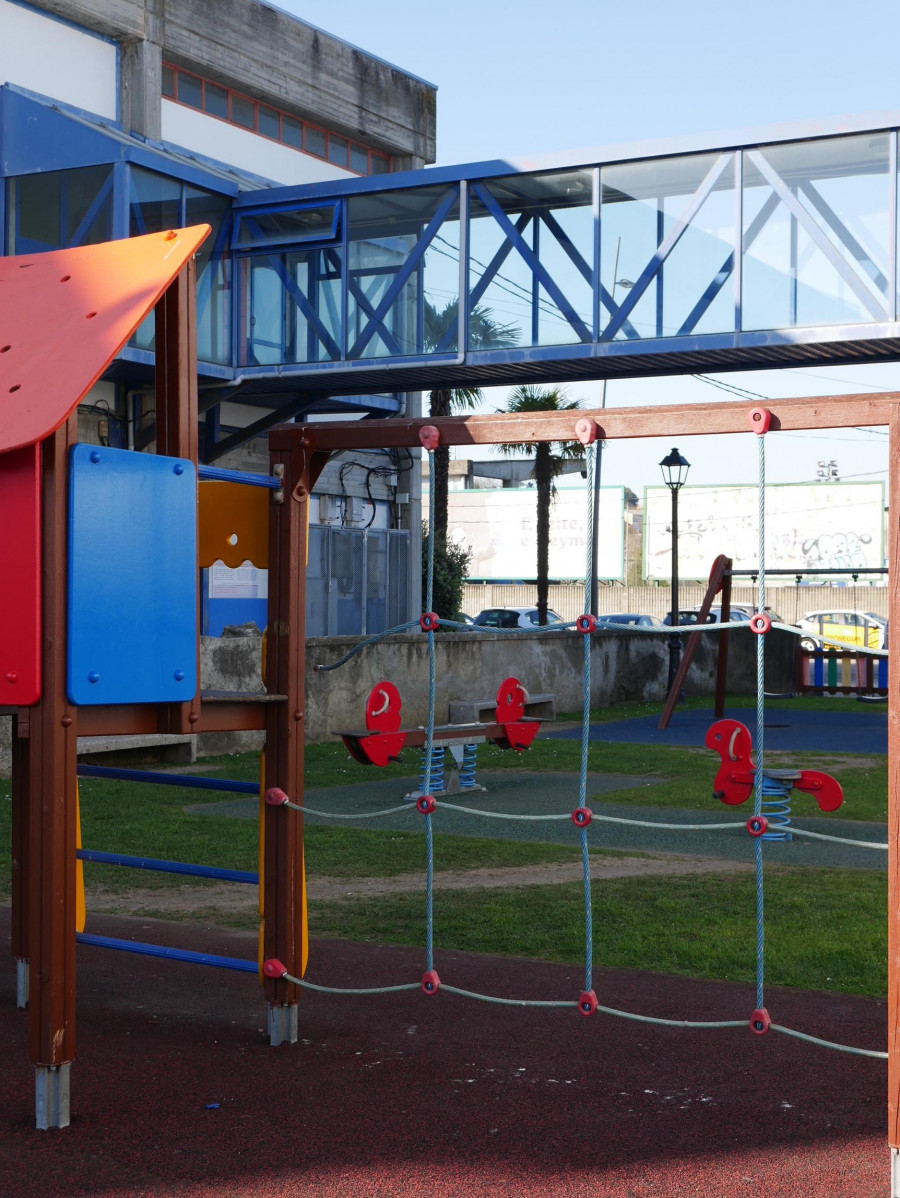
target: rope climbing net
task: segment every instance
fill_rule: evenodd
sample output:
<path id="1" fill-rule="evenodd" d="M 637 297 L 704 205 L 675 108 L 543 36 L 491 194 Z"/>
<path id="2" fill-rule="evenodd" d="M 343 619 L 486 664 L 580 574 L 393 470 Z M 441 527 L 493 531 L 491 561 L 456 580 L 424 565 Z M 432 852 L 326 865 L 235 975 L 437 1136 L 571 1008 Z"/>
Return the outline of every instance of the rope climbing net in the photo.
<path id="1" fill-rule="evenodd" d="M 571 811 L 530 814 L 485 810 L 433 797 L 437 757 L 435 753 L 436 669 L 435 632 L 439 626 L 455 629 L 463 626 L 433 614 L 434 542 L 429 537 L 424 615 L 359 642 L 339 660 L 316 668 L 323 672 L 341 667 L 365 648 L 392 635 L 420 627 L 427 637 L 428 705 L 420 793 L 414 805 L 407 802 L 375 812 L 345 814 L 318 810 L 294 802 L 279 789 L 266 792 L 267 803 L 324 819 L 369 820 L 404 812 L 425 818 L 425 970 L 421 979 L 387 986 L 344 988 L 324 985 L 291 975 L 280 961 L 271 958 L 263 964 L 265 974 L 313 991 L 335 994 L 380 994 L 419 989 L 432 996 L 443 990 L 469 999 L 509 1006 L 576 1008 L 586 1017 L 596 1013 L 673 1028 L 710 1029 L 748 1028 L 758 1036 L 771 1030 L 814 1045 L 856 1055 L 887 1059 L 888 1052 L 842 1044 L 780 1024 L 771 1019 L 765 1005 L 765 891 L 764 842 L 800 836 L 885 853 L 888 845 L 798 828 L 789 819 L 789 799 L 792 786 L 815 793 L 822 809 L 831 810 L 841 802 L 839 786 L 824 774 L 768 770 L 765 763 L 765 635 L 773 626 L 801 636 L 799 628 L 772 622 L 766 613 L 765 448 L 768 413 L 756 408 L 750 415 L 750 426 L 758 438 L 758 523 L 759 559 L 757 615 L 750 623 L 756 638 L 756 766 L 750 759 L 749 732 L 735 721 L 724 721 L 726 737 L 715 724 L 706 738 L 708 747 L 718 747 L 724 764 L 716 781 L 727 774 L 732 793 L 715 792 L 726 803 L 740 802 L 753 793 L 753 812 L 749 819 L 691 823 L 637 819 L 594 813 L 587 804 L 591 685 L 591 633 L 605 625 L 602 619 L 588 613 L 562 626 L 583 633 L 581 738 L 577 797 Z M 698 1020 L 665 1018 L 619 1009 L 598 1002 L 594 978 L 590 843 L 593 825 L 604 823 L 665 830 L 673 835 L 732 831 L 752 837 L 755 874 L 755 1007 L 749 1019 Z M 510 821 L 571 821 L 581 848 L 584 904 L 584 977 L 581 995 L 551 999 L 511 998 L 473 992 L 440 979 L 434 961 L 434 817 L 438 808 L 455 814 Z M 578 430 L 586 451 L 586 526 L 585 613 L 589 612 L 593 557 L 593 497 L 597 459 L 596 425 L 580 420 Z M 726 622 L 689 630 L 714 633 L 747 626 L 746 622 Z M 434 478 L 434 446 L 423 438 Z M 430 490 L 429 527 L 434 527 L 434 488 Z M 489 628 L 491 634 L 520 635 L 520 630 Z M 532 630 L 559 633 L 560 623 L 551 628 Z M 672 629 L 645 630 L 668 636 Z M 825 806 L 832 787 L 838 795 Z"/>

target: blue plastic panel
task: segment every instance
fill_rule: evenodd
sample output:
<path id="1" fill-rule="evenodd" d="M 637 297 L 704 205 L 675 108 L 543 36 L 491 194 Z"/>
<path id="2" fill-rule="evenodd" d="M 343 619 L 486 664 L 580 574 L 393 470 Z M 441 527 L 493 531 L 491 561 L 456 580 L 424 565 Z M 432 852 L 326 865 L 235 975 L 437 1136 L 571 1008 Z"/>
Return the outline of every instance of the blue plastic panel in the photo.
<path id="1" fill-rule="evenodd" d="M 197 689 L 197 483 L 194 465 L 186 460 L 81 444 L 70 452 L 68 690 L 70 701 L 80 705 L 190 701 Z"/>

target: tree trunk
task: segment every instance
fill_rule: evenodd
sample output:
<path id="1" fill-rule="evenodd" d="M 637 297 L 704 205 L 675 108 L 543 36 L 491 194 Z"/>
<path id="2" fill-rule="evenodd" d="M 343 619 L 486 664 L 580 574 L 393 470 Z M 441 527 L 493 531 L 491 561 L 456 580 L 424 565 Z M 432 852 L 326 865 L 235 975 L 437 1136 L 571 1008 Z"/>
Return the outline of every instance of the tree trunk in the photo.
<path id="1" fill-rule="evenodd" d="M 550 514 L 553 480 L 553 474 L 550 444 L 541 443 L 535 446 L 535 459 L 534 474 L 537 496 L 536 532 L 537 538 L 537 604 L 539 625 L 545 626 L 547 622 L 549 583 L 549 536 Z"/>
<path id="2" fill-rule="evenodd" d="M 429 530 L 434 540 L 435 554 L 445 550 L 447 537 L 448 509 L 449 447 L 445 444 L 439 444 L 432 453 L 432 474 L 429 484 L 433 490 L 434 502 L 434 528 Z M 439 390 L 430 392 L 430 416 L 435 417 L 447 416 L 451 414 L 453 394 L 452 390 Z"/>

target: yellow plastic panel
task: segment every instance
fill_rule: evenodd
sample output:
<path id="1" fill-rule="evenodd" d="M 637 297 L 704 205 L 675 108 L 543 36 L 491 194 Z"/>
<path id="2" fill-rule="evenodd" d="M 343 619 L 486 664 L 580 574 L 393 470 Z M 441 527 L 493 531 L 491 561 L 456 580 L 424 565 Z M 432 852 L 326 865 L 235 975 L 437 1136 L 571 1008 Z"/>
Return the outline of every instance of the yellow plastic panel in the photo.
<path id="1" fill-rule="evenodd" d="M 268 489 L 229 482 L 204 480 L 199 483 L 199 566 L 206 569 L 220 560 L 229 568 L 237 568 L 247 560 L 260 569 L 268 569 L 268 523 L 271 498 Z"/>

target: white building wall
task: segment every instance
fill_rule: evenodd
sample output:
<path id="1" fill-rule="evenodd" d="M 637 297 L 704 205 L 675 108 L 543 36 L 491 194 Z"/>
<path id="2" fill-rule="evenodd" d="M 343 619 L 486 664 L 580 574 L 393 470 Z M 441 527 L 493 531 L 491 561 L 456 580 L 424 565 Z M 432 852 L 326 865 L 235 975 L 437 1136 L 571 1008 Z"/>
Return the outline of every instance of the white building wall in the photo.
<path id="1" fill-rule="evenodd" d="M 164 98 L 162 102 L 162 137 L 165 141 L 285 185 L 355 177 L 353 173 L 291 148 Z"/>
<path id="2" fill-rule="evenodd" d="M 0 0 L 0 83 L 10 83 L 53 98 L 108 119 L 116 120 L 118 116 L 118 46 L 106 39 L 7 0 Z"/>

